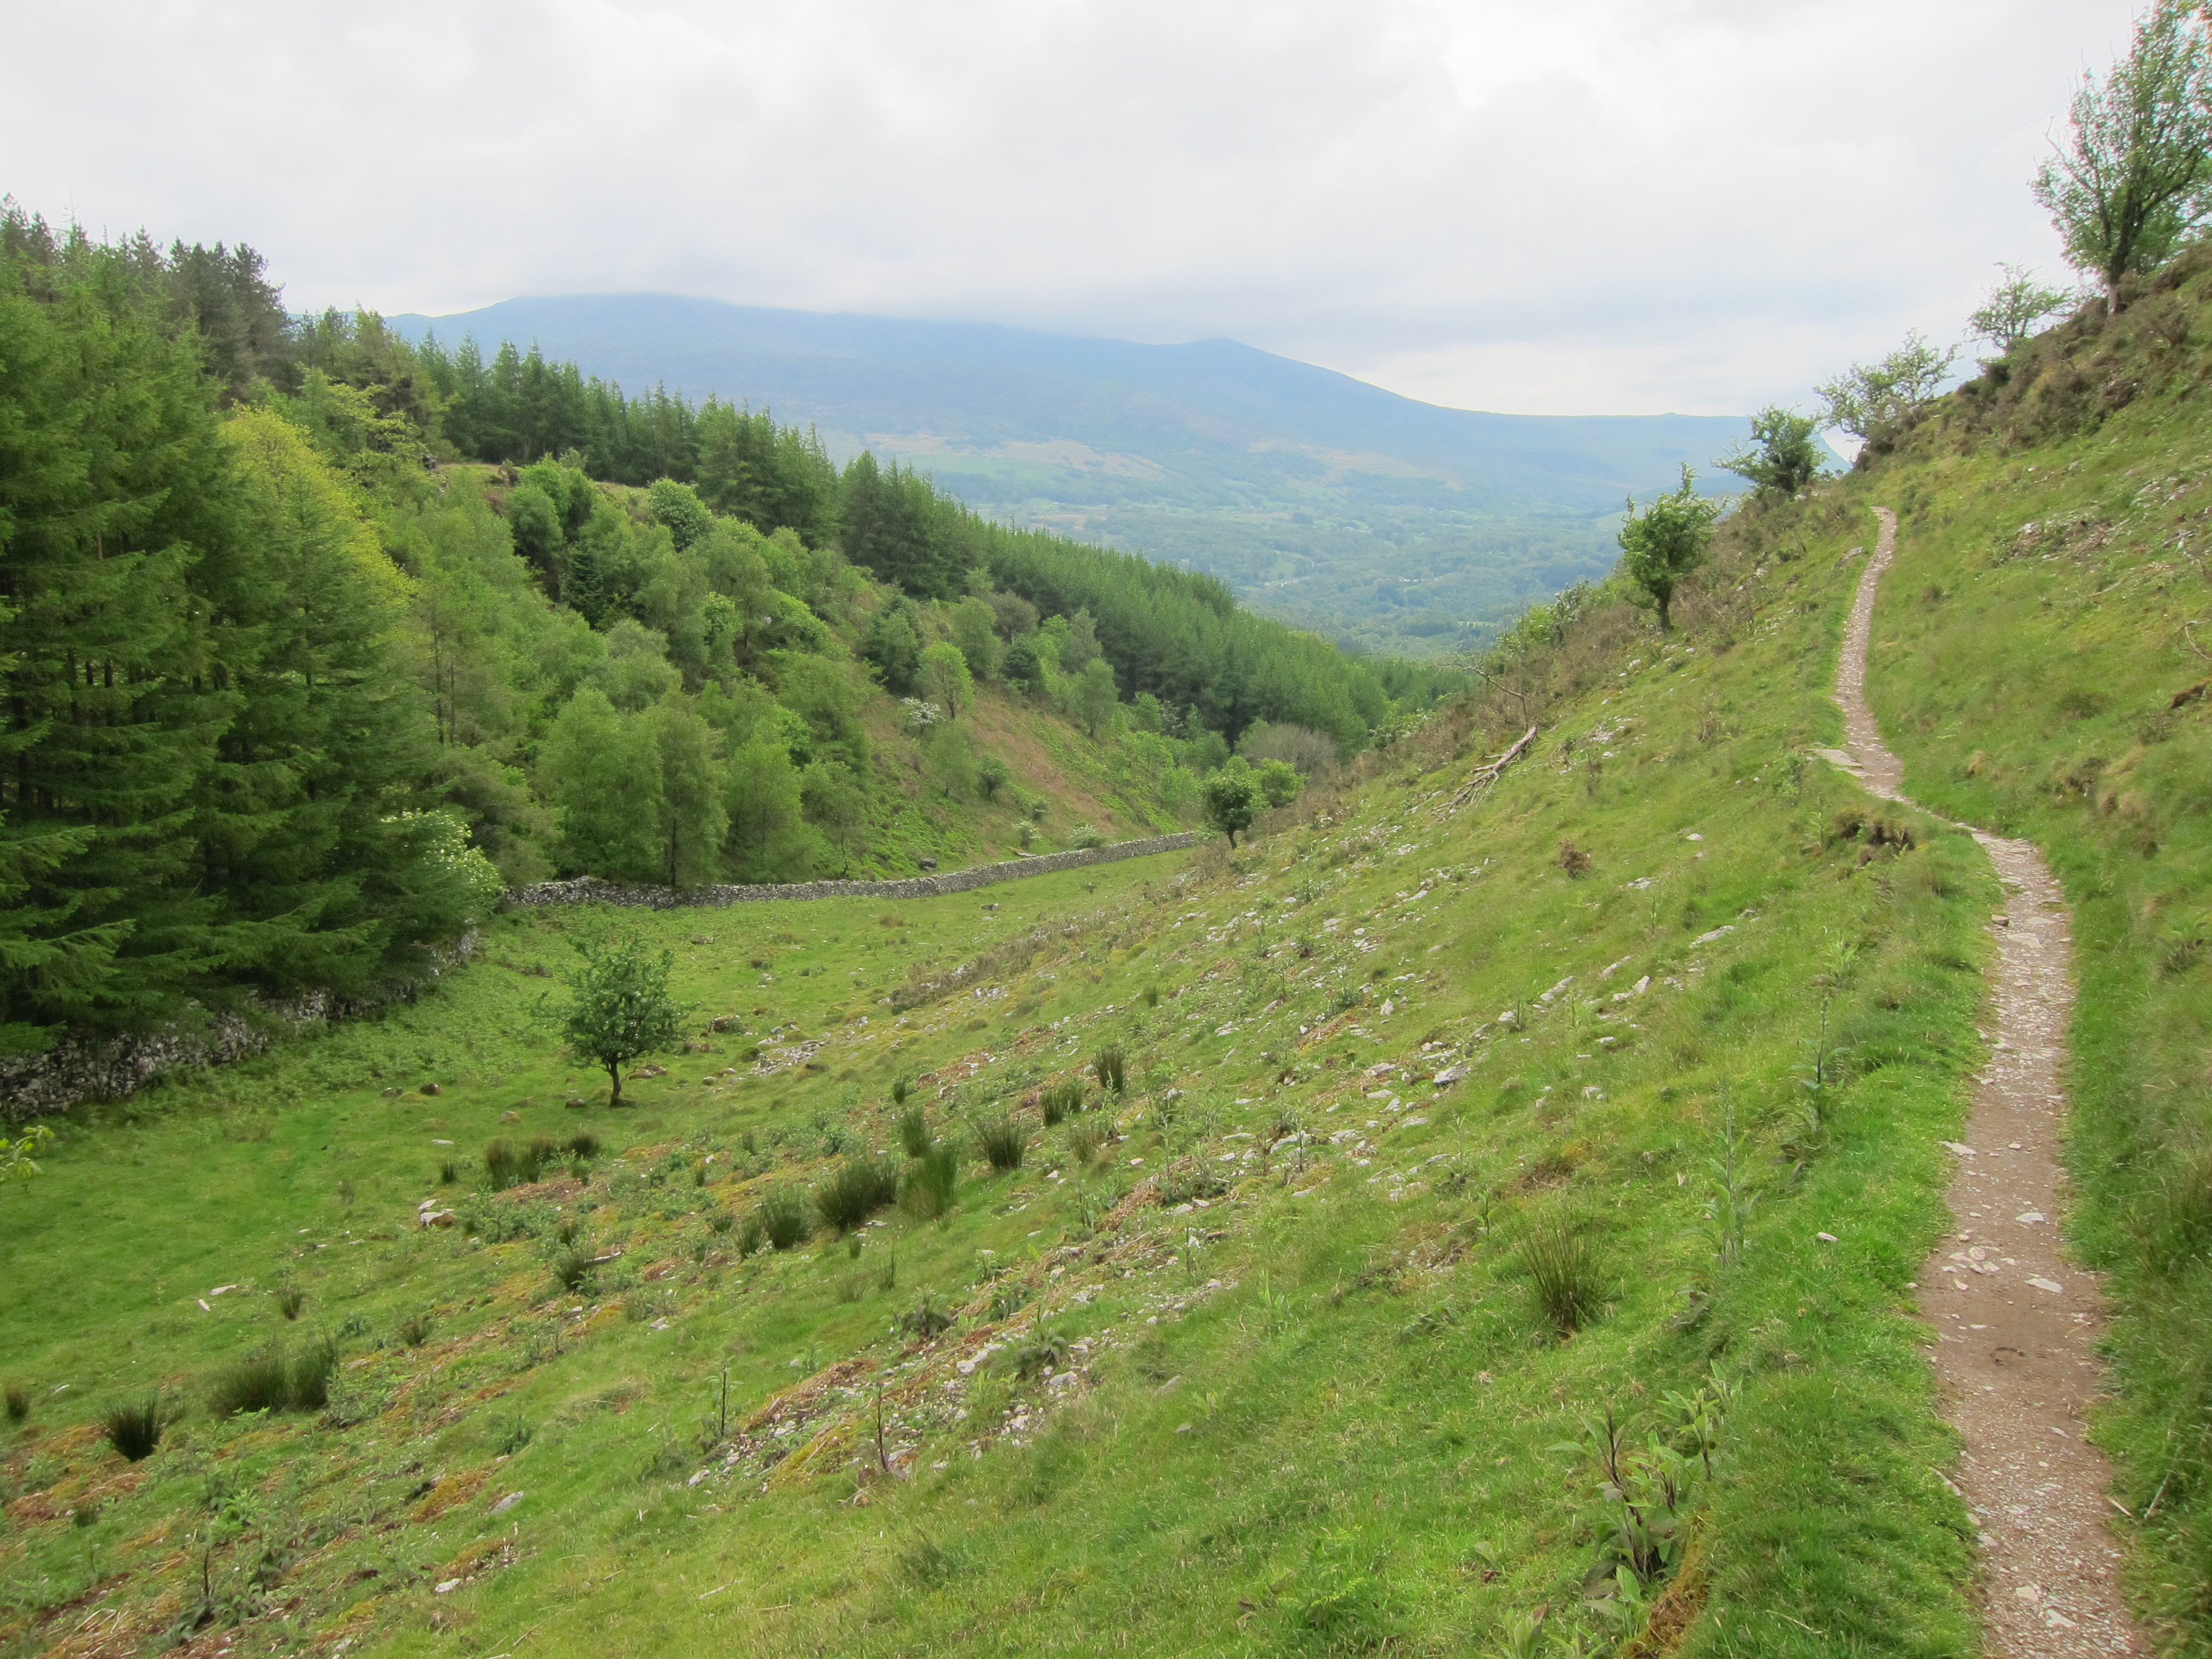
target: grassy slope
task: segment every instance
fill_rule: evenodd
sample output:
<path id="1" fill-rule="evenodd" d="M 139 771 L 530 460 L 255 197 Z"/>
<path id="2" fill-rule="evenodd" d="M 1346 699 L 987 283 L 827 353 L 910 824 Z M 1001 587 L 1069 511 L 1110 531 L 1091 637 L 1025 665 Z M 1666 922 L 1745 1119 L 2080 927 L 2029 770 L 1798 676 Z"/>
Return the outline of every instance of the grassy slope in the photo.
<path id="1" fill-rule="evenodd" d="M 6 1366 L 38 1402 L 7 1448 L 0 1651 L 88 1651 L 92 1641 L 154 1636 L 217 1591 L 202 1650 L 426 1652 L 1248 1652 L 1291 1648 L 1486 1651 L 1513 1617 L 1548 1604 L 1553 1633 L 1632 1634 L 1644 1614 L 1580 1599 L 1607 1522 L 1577 1420 L 1610 1406 L 1643 1429 L 1712 1375 L 1737 1390 L 1657 1632 L 1690 1654 L 1960 1653 L 1972 1645 L 1965 1516 L 1934 1471 L 1945 1456 L 1906 1287 L 1940 1224 L 1943 1155 L 1972 1065 L 1989 875 L 1966 839 L 1921 826 L 1914 850 L 1875 855 L 1820 833 L 1853 787 L 1803 757 L 1838 724 L 1825 695 L 1850 563 L 1812 556 L 1765 571 L 1723 561 L 1685 647 L 1662 653 L 1626 607 L 1601 607 L 1553 667 L 1596 681 L 1494 793 L 1449 816 L 1443 804 L 1494 733 L 1442 719 L 1249 852 L 1113 866 L 950 900 L 618 918 L 679 945 L 690 992 L 751 1027 L 641 1085 L 635 1114 L 560 1108 L 573 1076 L 525 1017 L 586 913 L 502 921 L 483 960 L 405 1011 L 149 1097 L 139 1111 L 72 1127 L 37 1186 L 0 1204 L 12 1286 Z M 942 1133 L 1003 1103 L 1036 1132 L 1023 1171 L 993 1176 L 970 1158 L 953 1214 L 739 1261 L 710 1219 L 830 1168 L 830 1146 L 890 1147 L 889 1083 L 910 1072 Z M 554 1294 L 542 1237 L 498 1243 L 408 1225 L 438 1159 L 581 1122 L 625 1152 L 581 1188 L 471 1201 L 471 1210 L 623 1249 L 586 1295 Z M 216 1421 L 198 1403 L 217 1363 L 285 1334 L 267 1291 L 289 1282 L 348 1357 L 331 1418 Z M 1110 1039 L 1128 1049 L 1130 1094 L 1106 1109 L 1126 1137 L 1088 1164 L 1027 1103 Z M 1565 1340 L 1536 1308 L 1519 1241 L 1562 1222 L 1598 1251 L 1602 1312 Z M 192 1407 L 152 1462 L 127 1469 L 88 1427 L 96 1406 L 160 1379 Z M 1747 1138 L 1742 1180 L 1757 1196 L 1743 1264 L 1719 1272 L 1707 1232 L 1725 1090 Z M 1815 1127 L 1801 1080 L 1824 1000 L 1851 1069 Z M 956 992 L 899 1017 L 878 1000 L 908 971 L 987 953 Z M 742 1055 L 782 1021 L 823 1042 L 815 1072 L 757 1073 Z M 1041 1320 L 1070 1344 L 1057 1387 L 1006 1365 Z M 889 1328 L 927 1290 L 962 1315 L 933 1343 Z M 912 1478 L 868 1482 L 879 1382 L 887 1449 Z M 1596 862 L 1574 880 L 1556 858 L 1569 836 Z M 1416 1079 L 1457 1057 L 1469 1075 L 1443 1089 Z M 732 1421 L 702 1431 L 727 1367 Z M 422 1346 L 394 1340 L 403 1318 L 433 1314 Z"/>
<path id="2" fill-rule="evenodd" d="M 2205 1311 L 2212 1304 L 2212 702 L 2185 695 L 2212 676 L 2205 520 L 2212 516 L 2212 417 L 2201 387 L 2212 365 L 2212 258 L 2197 254 L 2112 324 L 2092 319 L 2048 336 L 2005 379 L 1953 399 L 1899 453 L 1849 483 L 1850 498 L 1902 509 L 1898 560 L 1876 617 L 1871 694 L 1917 798 L 1940 810 L 2032 838 L 2048 853 L 2074 903 L 2081 986 L 2071 1078 L 2076 1243 L 2112 1277 L 2116 1396 L 2101 1427 L 2119 1462 L 2118 1497 L 2138 1516 L 2153 1511 L 2134 1553 L 2133 1590 L 2164 1644 L 2175 1653 L 2212 1654 L 2212 1343 Z M 1842 530 L 1810 540 L 1817 557 L 1842 541 Z"/>

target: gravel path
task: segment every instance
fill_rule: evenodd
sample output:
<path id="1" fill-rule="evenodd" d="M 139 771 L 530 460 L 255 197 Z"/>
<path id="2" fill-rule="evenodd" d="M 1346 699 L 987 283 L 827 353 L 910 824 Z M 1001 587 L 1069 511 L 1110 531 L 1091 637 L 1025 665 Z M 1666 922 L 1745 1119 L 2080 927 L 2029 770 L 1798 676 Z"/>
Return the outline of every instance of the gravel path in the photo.
<path id="1" fill-rule="evenodd" d="M 2067 1192 L 2059 1156 L 2065 1113 L 2065 1039 L 2072 1009 L 2070 916 L 2048 866 L 2031 843 L 1971 830 L 1990 858 L 2008 897 L 1996 917 L 1990 1064 L 1979 1077 L 1964 1142 L 1948 1144 L 1957 1168 L 1948 1196 L 1957 1226 L 1925 1263 L 1918 1281 L 1946 1414 L 1965 1440 L 1957 1482 L 1981 1529 L 1981 1599 L 1989 1654 L 2012 1659 L 2058 1659 L 2149 1652 L 2121 1600 L 2108 1465 L 2082 1435 L 2101 1377 L 2094 1347 L 2102 1321 L 2098 1283 L 2063 1255 L 2060 1227 Z M 1878 507 L 1880 538 L 1858 586 L 1840 659 L 1835 695 L 1845 715 L 1847 750 L 1826 752 L 1878 796 L 1906 804 L 1900 762 L 1885 748 L 1863 692 L 1876 584 L 1894 555 L 1896 516 Z"/>

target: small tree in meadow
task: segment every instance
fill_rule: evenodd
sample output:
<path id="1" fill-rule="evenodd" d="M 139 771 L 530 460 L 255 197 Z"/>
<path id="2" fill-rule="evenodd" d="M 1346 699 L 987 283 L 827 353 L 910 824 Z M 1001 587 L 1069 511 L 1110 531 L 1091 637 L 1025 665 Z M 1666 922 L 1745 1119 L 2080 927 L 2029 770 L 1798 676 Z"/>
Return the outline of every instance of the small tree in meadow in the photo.
<path id="1" fill-rule="evenodd" d="M 672 950 L 651 957 L 641 939 L 634 935 L 618 941 L 578 941 L 576 948 L 583 961 L 563 979 L 572 994 L 571 1004 L 559 1014 L 559 1030 L 572 1054 L 605 1068 L 612 1083 L 611 1104 L 623 1103 L 623 1067 L 648 1054 L 671 1050 L 681 1045 L 688 1009 L 674 999 L 668 987 L 673 963 Z"/>
<path id="2" fill-rule="evenodd" d="M 1200 795 L 1206 820 L 1211 827 L 1227 835 L 1232 848 L 1237 844 L 1237 834 L 1249 828 L 1259 807 L 1259 791 L 1249 769 L 1225 765 L 1206 779 Z"/>
<path id="3" fill-rule="evenodd" d="M 1685 463 L 1679 489 L 1656 497 L 1639 513 L 1632 497 L 1629 499 L 1626 520 L 1618 535 L 1626 573 L 1656 604 L 1662 634 L 1669 630 L 1671 602 L 1680 580 L 1704 562 L 1722 501 L 1698 495 L 1692 471 Z"/>

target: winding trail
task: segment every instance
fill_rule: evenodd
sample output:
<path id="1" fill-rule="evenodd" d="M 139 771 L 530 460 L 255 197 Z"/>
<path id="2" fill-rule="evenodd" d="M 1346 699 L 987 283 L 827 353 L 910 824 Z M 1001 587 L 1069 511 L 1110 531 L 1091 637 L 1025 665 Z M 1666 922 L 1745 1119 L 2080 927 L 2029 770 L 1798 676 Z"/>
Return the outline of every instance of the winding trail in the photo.
<path id="1" fill-rule="evenodd" d="M 2098 1283 L 2063 1254 L 2060 1225 L 2067 1182 L 2058 1158 L 2066 1109 L 2062 1075 L 2073 1000 L 2069 915 L 2049 868 L 2033 844 L 1964 826 L 1987 851 L 2007 895 L 2006 908 L 1991 920 L 1996 941 L 1990 1063 L 1979 1076 L 1964 1143 L 1948 1143 L 1957 1168 L 1948 1196 L 1957 1226 L 1923 1265 L 1918 1283 L 1945 1412 L 1965 1441 L 1958 1485 L 1981 1530 L 1981 1601 L 1989 1654 L 2014 1659 L 2148 1654 L 2119 1594 L 2120 1549 L 2108 1526 L 2109 1466 L 2082 1434 L 2101 1373 L 2093 1348 L 2102 1322 Z M 1923 810 L 1901 792 L 1902 764 L 1884 745 L 1863 691 L 1876 586 L 1895 554 L 1895 514 L 1877 507 L 1881 532 L 1856 593 L 1839 661 L 1835 696 L 1845 716 L 1847 750 L 1824 752 L 1876 795 Z"/>

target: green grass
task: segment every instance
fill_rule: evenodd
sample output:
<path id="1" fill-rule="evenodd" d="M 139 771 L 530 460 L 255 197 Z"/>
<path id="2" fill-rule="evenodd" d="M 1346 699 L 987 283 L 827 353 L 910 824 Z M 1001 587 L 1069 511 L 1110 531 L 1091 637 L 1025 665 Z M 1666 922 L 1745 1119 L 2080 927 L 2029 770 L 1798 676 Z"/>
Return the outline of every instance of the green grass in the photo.
<path id="1" fill-rule="evenodd" d="M 1608 610 L 1557 658 L 1557 724 L 1493 793 L 1444 811 L 1492 732 L 1438 724 L 1248 849 L 1108 866 L 883 912 L 883 902 L 501 919 L 479 960 L 409 1007 L 67 1122 L 40 1181 L 0 1208 L 11 1287 L 9 1368 L 42 1403 L 7 1445 L 21 1522 L 0 1540 L 0 1653 L 43 1648 L 97 1577 L 119 1627 L 153 1641 L 201 1581 L 175 1546 L 218 1474 L 257 1505 L 212 1548 L 222 1583 L 271 1553 L 275 1582 L 230 1601 L 238 1654 L 352 1638 L 349 1653 L 969 1653 L 1485 1652 L 1540 1604 L 1548 1630 L 1617 1641 L 1644 1616 L 1634 1595 L 1583 1597 L 1615 1528 L 1581 1425 L 1610 1408 L 1638 1447 L 1687 1432 L 1666 1396 L 1717 1386 L 1712 1465 L 1681 1494 L 1686 1653 L 1953 1655 L 1972 1648 L 1964 1512 L 1936 1474 L 1948 1456 L 1906 1287 L 1932 1238 L 1976 1039 L 1988 873 L 1971 841 L 1928 823 L 1869 860 L 1825 832 L 1856 792 L 1804 756 L 1837 727 L 1825 694 L 1849 567 L 1807 557 L 1779 567 L 1755 610 L 1685 604 L 1692 630 L 1671 650 Z M 532 1015 L 570 932 L 612 924 L 678 949 L 680 993 L 743 1028 L 707 1035 L 615 1112 Z M 341 1353 L 319 1415 L 185 1416 L 126 1491 L 74 1404 L 164 1385 L 197 1400 L 221 1368 L 313 1327 Z M 905 1201 L 836 1238 L 748 1249 L 763 1207 L 910 1146 L 896 1079 L 941 1138 L 904 1162 Z M 416 1225 L 446 1150 L 582 1127 L 604 1144 L 585 1171 L 521 1191 L 442 1189 L 461 1225 Z M 1125 1088 L 992 1171 L 973 1128 L 1004 1117 L 1027 1139 L 1041 1091 L 1114 1048 Z M 1520 1242 L 1562 1233 L 1592 1254 L 1570 1337 L 1531 1281 Z M 1741 1259 L 1723 1267 L 1712 1238 L 1724 1091 L 1740 1127 Z M 1852 1056 L 1817 1138 L 1805 1134 L 1797 1071 L 1821 1030 Z M 306 1290 L 309 1316 L 286 1328 L 264 1287 Z M 48 1518 L 101 1493 L 91 1534 Z M 1857 947 L 1841 985 L 1823 983 L 1838 940 Z M 1594 860 L 1579 880 L 1556 862 L 1566 838 Z M 420 1348 L 393 1335 L 413 1316 L 435 1322 Z"/>
<path id="2" fill-rule="evenodd" d="M 1898 556 L 1875 617 L 1871 697 L 1916 797 L 1938 811 L 2034 841 L 2051 860 L 2072 905 L 2080 996 L 2073 1038 L 2068 1158 L 2075 1188 L 2074 1243 L 2107 1278 L 2118 1316 L 2107 1338 L 2114 1392 L 2097 1430 L 2118 1466 L 2115 1496 L 2137 1519 L 2129 1588 L 2164 1652 L 2212 1655 L 2212 702 L 2196 690 L 2212 677 L 2212 573 L 2203 526 L 2212 507 L 2212 413 L 2203 388 L 2212 362 L 2212 256 L 2199 249 L 2113 323 L 2093 319 L 2055 333 L 1945 407 L 1870 475 L 1854 478 L 1836 504 L 1861 510 L 1802 538 L 1814 559 L 1874 540 L 1868 504 L 1900 511 Z"/>

